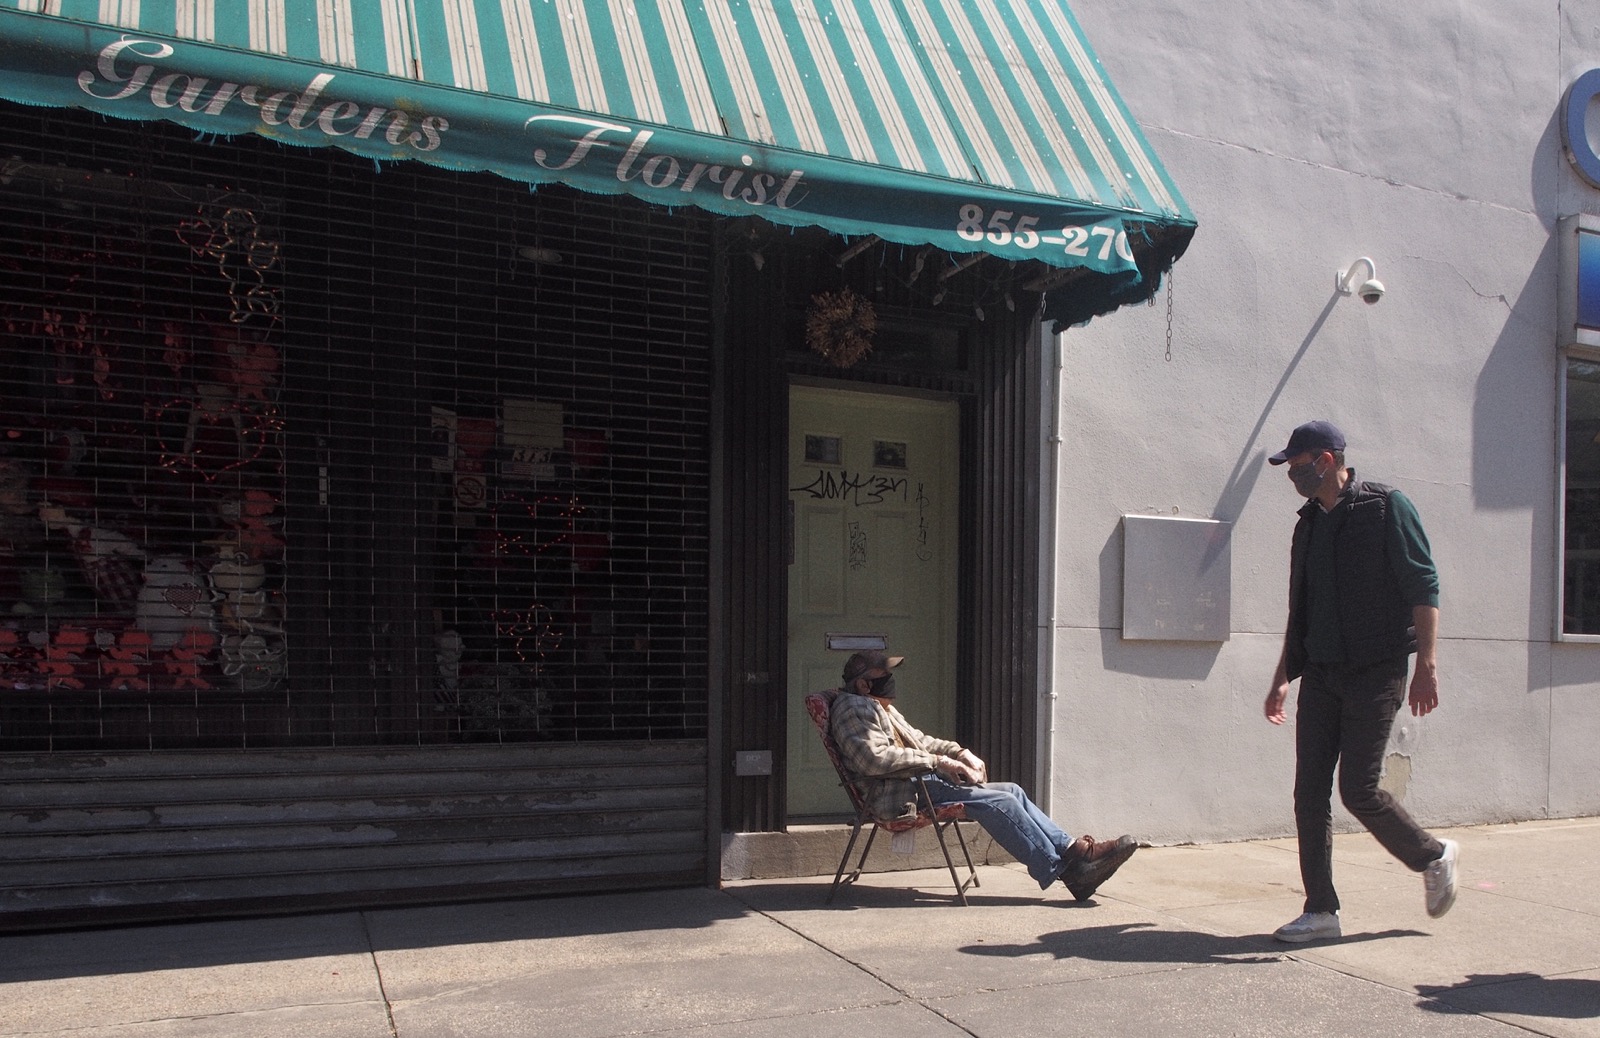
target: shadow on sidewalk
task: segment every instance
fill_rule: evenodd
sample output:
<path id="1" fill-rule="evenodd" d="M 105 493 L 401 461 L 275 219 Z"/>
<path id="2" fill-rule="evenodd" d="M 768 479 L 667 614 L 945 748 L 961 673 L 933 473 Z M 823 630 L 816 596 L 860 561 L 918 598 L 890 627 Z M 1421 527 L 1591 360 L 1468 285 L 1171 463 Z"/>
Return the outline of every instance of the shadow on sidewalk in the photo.
<path id="1" fill-rule="evenodd" d="M 1021 956 L 1049 954 L 1059 959 L 1081 959 L 1114 962 L 1160 964 L 1240 964 L 1278 962 L 1294 949 L 1273 941 L 1269 934 L 1234 937 L 1197 932 L 1156 929 L 1152 923 L 1129 923 L 1045 933 L 1029 944 L 995 945 L 969 945 L 959 949 L 967 954 L 991 956 Z M 1374 933 L 1346 935 L 1339 944 L 1426 935 L 1414 930 L 1392 930 Z"/>
<path id="2" fill-rule="evenodd" d="M 700 930 L 750 914 L 738 900 L 709 889 L 696 887 L 622 893 L 562 895 L 336 912 L 266 916 L 0 935 L 0 985 L 99 975 L 126 974 L 467 945 L 489 945 L 648 931 Z"/>
<path id="3" fill-rule="evenodd" d="M 1418 1007 L 1435 1012 L 1451 1012 L 1466 1010 L 1476 1013 L 1501 1013 L 1550 1018 L 1581 1019 L 1600 1018 L 1600 980 L 1574 977 L 1547 978 L 1536 974 L 1523 972 L 1506 974 L 1469 974 L 1465 980 L 1453 985 L 1418 985 L 1416 991 L 1425 998 Z"/>
<path id="4" fill-rule="evenodd" d="M 954 886 L 947 879 L 941 886 L 930 883 L 891 885 L 889 881 L 871 881 L 842 885 L 832 904 L 827 902 L 828 887 L 827 883 L 764 883 L 757 885 L 728 887 L 723 891 L 755 910 L 766 912 L 820 910 L 833 911 L 934 908 L 942 906 L 964 909 L 954 893 Z M 1048 906 L 1053 900 L 1061 907 L 1092 907 L 1092 902 L 1080 905 L 1060 896 L 1054 891 L 1037 895 L 996 894 L 981 886 L 967 890 L 969 909 L 1000 906 L 1023 907 Z"/>

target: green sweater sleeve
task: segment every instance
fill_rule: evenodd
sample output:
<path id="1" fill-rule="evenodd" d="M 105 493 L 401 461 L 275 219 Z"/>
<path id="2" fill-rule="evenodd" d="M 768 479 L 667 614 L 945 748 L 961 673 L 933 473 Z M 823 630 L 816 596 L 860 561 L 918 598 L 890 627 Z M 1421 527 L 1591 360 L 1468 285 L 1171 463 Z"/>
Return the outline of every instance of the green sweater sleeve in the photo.
<path id="1" fill-rule="evenodd" d="M 1402 492 L 1395 490 L 1389 496 L 1387 537 L 1389 564 L 1391 571 L 1407 602 L 1413 606 L 1439 606 L 1439 582 L 1437 569 L 1432 559 L 1428 539 L 1414 505 Z"/>

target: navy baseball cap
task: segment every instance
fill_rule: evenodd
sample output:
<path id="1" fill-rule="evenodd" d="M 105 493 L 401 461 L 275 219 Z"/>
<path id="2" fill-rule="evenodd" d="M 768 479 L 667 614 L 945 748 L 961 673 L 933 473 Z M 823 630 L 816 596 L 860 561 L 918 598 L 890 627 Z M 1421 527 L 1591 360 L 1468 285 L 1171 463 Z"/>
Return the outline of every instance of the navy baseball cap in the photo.
<path id="1" fill-rule="evenodd" d="M 1301 425 L 1293 431 L 1286 447 L 1267 459 L 1271 465 L 1282 465 L 1292 456 L 1308 451 L 1320 452 L 1324 451 L 1343 452 L 1346 447 L 1346 439 L 1342 431 L 1330 422 L 1322 420 L 1316 420 Z"/>

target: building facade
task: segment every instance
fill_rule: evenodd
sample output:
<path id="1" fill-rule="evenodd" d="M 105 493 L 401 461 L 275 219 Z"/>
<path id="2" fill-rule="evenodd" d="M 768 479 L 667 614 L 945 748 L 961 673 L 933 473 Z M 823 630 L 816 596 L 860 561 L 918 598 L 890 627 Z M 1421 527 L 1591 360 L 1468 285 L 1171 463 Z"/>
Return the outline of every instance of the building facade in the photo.
<path id="1" fill-rule="evenodd" d="M 1053 807 L 1090 831 L 1133 829 L 1158 842 L 1253 838 L 1291 833 L 1292 733 L 1264 724 L 1261 707 L 1283 639 L 1290 532 L 1299 498 L 1266 459 L 1298 423 L 1330 418 L 1350 437 L 1349 460 L 1362 477 L 1395 484 L 1417 503 L 1442 574 L 1441 708 L 1423 719 L 1400 713 L 1384 781 L 1426 825 L 1585 815 L 1600 811 L 1600 652 L 1593 618 L 1594 350 L 1571 314 L 1581 281 L 1572 216 L 1600 212 L 1600 191 L 1580 167 L 1594 164 L 1593 68 L 1600 64 L 1600 5 L 1528 1 L 1489 5 L 1230 5 L 1224 14 L 1171 3 L 1142 6 L 1139 31 L 1128 32 L 1115 5 L 1091 5 L 1079 14 L 1144 129 L 1195 206 L 1202 229 L 1157 303 L 1061 335 L 1060 483 L 1051 632 Z M 1185 641 L 1144 624 L 1159 611 L 1128 585 L 1127 515 L 1215 521 L 1228 540 L 1227 580 L 1208 584 L 1229 607 L 1220 631 Z M 1338 288 L 1354 265 L 1353 286 L 1376 276 L 1387 292 L 1371 306 Z M 1192 577 L 1207 560 L 1176 550 Z"/>
<path id="2" fill-rule="evenodd" d="M 129 8 L 22 0 L 0 4 L 0 93 L 10 141 L 0 174 L 1 314 L 0 766 L 6 822 L 0 927 L 715 882 L 724 835 L 837 817 L 845 805 L 800 707 L 856 646 L 881 644 L 914 657 L 922 711 L 1019 778 L 1039 771 L 1040 597 L 1046 573 L 1051 329 L 1147 299 L 1187 244 L 1195 223 L 1061 3 L 836 5 L 820 20 L 781 2 L 504 4 L 283 0 L 231 21 L 229 4 Z"/>

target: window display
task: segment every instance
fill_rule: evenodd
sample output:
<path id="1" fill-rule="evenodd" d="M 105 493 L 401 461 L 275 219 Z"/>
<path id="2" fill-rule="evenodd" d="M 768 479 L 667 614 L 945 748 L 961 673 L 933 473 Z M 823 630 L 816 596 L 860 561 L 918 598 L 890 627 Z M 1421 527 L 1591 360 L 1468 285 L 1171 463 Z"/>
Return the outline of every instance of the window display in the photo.
<path id="1" fill-rule="evenodd" d="M 14 111 L 16 157 L 0 161 L 0 751 L 234 748 L 697 738 L 707 727 L 711 222 L 630 203 L 404 164 L 379 170 L 339 153 L 286 149 L 256 138 L 214 146 L 157 124 L 107 125 L 81 113 Z M 530 243 L 559 244 L 560 264 L 520 262 Z"/>
<path id="2" fill-rule="evenodd" d="M 251 199 L 235 197 L 140 213 L 99 203 L 108 184 L 90 175 L 57 202 L 7 214 L 33 240 L 1 260 L 0 324 L 5 346 L 0 382 L 0 673 L 4 692 L 45 694 L 26 702 L 38 714 L 83 713 L 86 727 L 101 732 L 107 716 L 97 709 L 100 695 L 160 697 L 207 692 L 263 692 L 283 681 L 286 671 L 282 558 L 285 543 L 277 521 L 284 486 L 283 425 L 276 397 L 279 383 L 277 244 Z M 25 179 L 40 172 L 12 163 L 7 174 Z"/>

